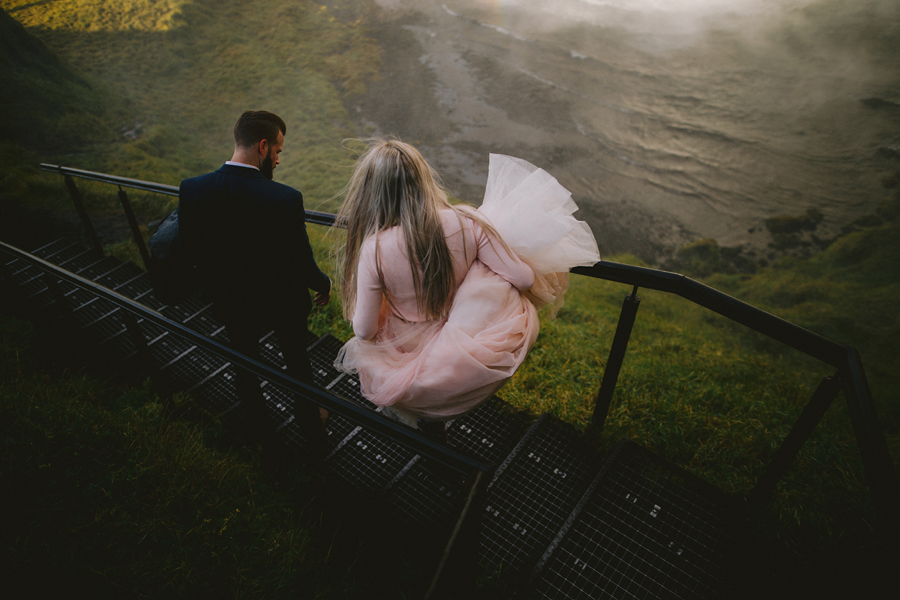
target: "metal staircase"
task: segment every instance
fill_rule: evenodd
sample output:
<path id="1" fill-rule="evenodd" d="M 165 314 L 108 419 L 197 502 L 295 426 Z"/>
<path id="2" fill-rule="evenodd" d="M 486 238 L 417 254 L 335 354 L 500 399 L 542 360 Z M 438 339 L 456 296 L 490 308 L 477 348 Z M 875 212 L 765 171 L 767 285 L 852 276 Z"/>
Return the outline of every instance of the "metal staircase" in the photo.
<path id="1" fill-rule="evenodd" d="M 638 286 L 680 296 L 836 369 L 823 379 L 753 489 L 744 497 L 733 497 L 629 441 L 622 441 L 604 462 L 570 425 L 546 415 L 533 423 L 496 397 L 449 425 L 448 444 L 444 446 L 382 416 L 360 395 L 358 378 L 336 372 L 331 364 L 343 342 L 330 336 L 310 340 L 309 352 L 314 372 L 314 388 L 286 377 L 276 337 L 270 333 L 259 340 L 264 365 L 227 349 L 227 332 L 199 297 L 169 307 L 155 297 L 148 275 L 141 269 L 105 256 L 75 184 L 75 177 L 118 186 L 118 195 L 145 265 L 149 256 L 124 187 L 178 197 L 175 186 L 44 164 L 41 169 L 63 176 L 92 248 L 60 239 L 29 254 L 0 241 L 0 295 L 10 294 L 23 313 L 59 324 L 82 343 L 89 341 L 109 356 L 135 366 L 175 390 L 188 392 L 211 413 L 241 418 L 234 382 L 236 364 L 260 377 L 268 411 L 287 450 L 303 453 L 306 442 L 288 409 L 297 396 L 329 408 L 326 466 L 330 474 L 393 513 L 398 522 L 433 533 L 451 531 L 446 554 L 457 558 L 439 566 L 428 595 L 442 579 L 446 564 L 456 565 L 456 575 L 472 577 L 476 560 L 487 573 L 499 573 L 529 598 L 730 598 L 739 593 L 744 518 L 765 504 L 831 403 L 843 392 L 856 437 L 879 528 L 885 541 L 900 539 L 900 488 L 858 353 L 682 275 L 605 261 L 572 270 L 576 274 L 635 286 L 624 302 L 595 405 L 593 426 L 600 431 L 606 419 L 639 305 Z M 307 211 L 307 223 L 334 227 L 336 215 Z"/>
<path id="2" fill-rule="evenodd" d="M 477 508 L 478 560 L 484 569 L 525 583 L 534 598 L 725 598 L 737 511 L 725 494 L 630 442 L 622 442 L 604 464 L 571 426 L 546 414 L 529 426 L 528 419 L 495 397 L 473 412 L 449 424 L 449 446 L 496 467 Z M 22 254 L 10 259 L 8 246 L 0 271 L 3 289 L 13 294 L 33 318 L 57 320 L 116 359 L 142 366 L 173 389 L 188 392 L 211 413 L 223 415 L 240 409 L 234 387 L 234 365 L 167 328 L 124 309 L 88 288 L 56 276 Z M 466 493 L 466 478 L 447 470 L 395 440 L 333 412 L 327 427 L 328 453 L 325 463 L 330 475 L 390 508 L 398 522 L 427 531 L 443 531 L 453 524 Z M 214 340 L 227 341 L 227 333 L 201 298 L 191 298 L 176 306 L 163 305 L 154 295 L 147 274 L 138 268 L 60 239 L 33 252 L 34 256 L 100 284 Z M 313 341 L 309 347 L 316 386 L 371 412 L 376 408 L 361 396 L 357 377 L 336 372 L 331 364 L 343 342 L 327 335 Z M 305 441 L 287 409 L 292 392 L 266 379 L 261 384 L 270 415 L 281 423 L 278 432 L 286 446 L 302 453 Z M 273 333 L 260 339 L 263 359 L 278 368 L 285 368 Z"/>

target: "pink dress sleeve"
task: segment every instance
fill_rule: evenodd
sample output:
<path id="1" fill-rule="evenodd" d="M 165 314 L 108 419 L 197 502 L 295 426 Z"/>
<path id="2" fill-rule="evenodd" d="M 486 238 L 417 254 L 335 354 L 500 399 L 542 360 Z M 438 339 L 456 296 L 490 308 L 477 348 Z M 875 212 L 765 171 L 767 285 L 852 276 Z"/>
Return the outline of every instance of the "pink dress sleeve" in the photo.
<path id="1" fill-rule="evenodd" d="M 378 330 L 378 323 L 383 297 L 375 263 L 374 245 L 367 240 L 361 249 L 357 272 L 357 294 L 355 311 L 352 322 L 355 335 L 365 340 L 373 338 Z"/>
<path id="2" fill-rule="evenodd" d="M 515 253 L 507 252 L 502 243 L 498 240 L 487 234 L 477 222 L 473 222 L 477 247 L 477 258 L 489 268 L 521 291 L 525 291 L 531 288 L 535 282 L 535 276 L 532 268 L 518 257 Z"/>

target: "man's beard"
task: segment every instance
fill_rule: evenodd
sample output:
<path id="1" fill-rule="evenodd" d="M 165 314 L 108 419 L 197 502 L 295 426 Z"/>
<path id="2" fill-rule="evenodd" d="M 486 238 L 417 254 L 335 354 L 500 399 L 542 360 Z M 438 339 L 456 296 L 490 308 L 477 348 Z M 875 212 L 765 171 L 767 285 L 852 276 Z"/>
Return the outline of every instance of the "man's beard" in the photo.
<path id="1" fill-rule="evenodd" d="M 271 155 L 268 155 L 263 161 L 260 165 L 260 172 L 268 179 L 272 180 L 274 173 L 274 164 Z"/>

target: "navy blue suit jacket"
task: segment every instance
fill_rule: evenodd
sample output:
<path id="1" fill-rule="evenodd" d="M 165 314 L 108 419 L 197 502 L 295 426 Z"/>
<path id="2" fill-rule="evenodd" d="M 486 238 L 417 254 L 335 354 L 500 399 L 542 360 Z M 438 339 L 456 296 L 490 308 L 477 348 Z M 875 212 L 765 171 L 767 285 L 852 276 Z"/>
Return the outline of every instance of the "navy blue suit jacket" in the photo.
<path id="1" fill-rule="evenodd" d="M 267 179 L 256 169 L 226 164 L 216 172 L 184 180 L 180 187 L 179 217 L 184 253 L 197 267 L 202 286 L 221 314 L 271 326 L 281 320 L 300 317 L 305 320 L 312 308 L 308 289 L 324 293 L 330 290 L 331 281 L 316 264 L 307 234 L 302 194 L 289 186 Z"/>

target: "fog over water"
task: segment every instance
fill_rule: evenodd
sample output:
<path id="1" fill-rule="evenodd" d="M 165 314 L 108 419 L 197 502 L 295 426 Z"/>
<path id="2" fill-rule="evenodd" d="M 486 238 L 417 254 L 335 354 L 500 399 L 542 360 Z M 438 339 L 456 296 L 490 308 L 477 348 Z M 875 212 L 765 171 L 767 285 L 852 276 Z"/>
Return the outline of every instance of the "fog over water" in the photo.
<path id="1" fill-rule="evenodd" d="M 459 197 L 478 202 L 487 175 L 487 152 L 514 154 L 547 169 L 571 190 L 606 252 L 632 251 L 649 258 L 699 238 L 714 237 L 723 245 L 743 245 L 763 253 L 771 239 L 762 222 L 769 217 L 818 209 L 826 217 L 815 233 L 820 239 L 834 235 L 844 223 L 875 208 L 885 195 L 880 180 L 900 167 L 900 1 L 882 0 L 445 0 L 376 0 L 378 8 L 368 20 L 384 51 L 384 72 L 355 107 L 361 123 L 373 134 L 395 134 L 420 146 Z"/>

